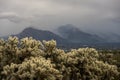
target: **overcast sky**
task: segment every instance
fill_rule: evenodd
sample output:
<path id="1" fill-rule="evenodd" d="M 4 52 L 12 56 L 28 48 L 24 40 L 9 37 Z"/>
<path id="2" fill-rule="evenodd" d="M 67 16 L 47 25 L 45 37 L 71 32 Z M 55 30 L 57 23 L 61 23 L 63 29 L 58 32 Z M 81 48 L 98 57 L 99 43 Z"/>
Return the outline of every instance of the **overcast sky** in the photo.
<path id="1" fill-rule="evenodd" d="M 59 26 L 67 24 L 72 24 L 76 26 L 85 31 L 96 32 L 110 32 L 119 33 L 120 29 L 120 0 L 0 0 L 0 36 L 8 35 L 11 34 L 15 34 L 20 32 L 25 28 L 31 26 L 35 26 L 36 28 L 43 29 L 53 29 Z"/>

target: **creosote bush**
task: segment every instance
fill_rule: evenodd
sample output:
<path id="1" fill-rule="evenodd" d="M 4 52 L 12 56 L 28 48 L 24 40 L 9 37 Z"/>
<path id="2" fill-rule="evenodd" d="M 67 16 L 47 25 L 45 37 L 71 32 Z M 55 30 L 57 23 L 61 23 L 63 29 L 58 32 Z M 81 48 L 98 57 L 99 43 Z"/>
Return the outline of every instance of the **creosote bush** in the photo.
<path id="1" fill-rule="evenodd" d="M 64 50 L 56 48 L 56 41 L 53 40 L 49 41 L 45 41 L 45 40 L 42 42 L 38 40 L 36 40 L 30 37 L 31 38 L 24 38 L 19 40 L 17 37 L 9 37 L 8 40 L 5 40 L 1 39 L 0 42 L 0 80 L 119 80 L 120 78 L 120 74 L 116 65 L 110 64 L 110 59 L 107 63 L 107 60 L 105 60 L 104 56 L 101 56 L 101 52 L 100 54 L 96 49 L 92 48 L 86 48 L 72 49 L 71 51 L 67 52 L 64 51 Z M 111 55 L 108 55 L 108 57 L 110 56 L 111 58 Z"/>

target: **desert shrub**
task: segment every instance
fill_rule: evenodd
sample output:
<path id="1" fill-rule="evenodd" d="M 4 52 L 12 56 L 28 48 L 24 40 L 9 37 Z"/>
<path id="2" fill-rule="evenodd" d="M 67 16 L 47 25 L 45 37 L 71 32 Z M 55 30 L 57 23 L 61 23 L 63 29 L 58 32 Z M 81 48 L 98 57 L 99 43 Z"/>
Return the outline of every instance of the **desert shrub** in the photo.
<path id="1" fill-rule="evenodd" d="M 92 48 L 81 48 L 77 50 L 76 49 L 72 50 L 68 53 L 67 54 L 68 56 L 66 65 L 67 67 L 68 76 L 71 78 L 68 80 L 73 80 L 73 79 L 77 80 L 81 79 L 82 80 L 110 80 L 114 79 L 112 80 L 117 80 L 119 75 L 119 72 L 117 70 L 117 66 L 108 64 L 109 63 L 104 63 L 103 61 L 99 61 L 99 53 L 97 52 L 98 51 Z"/>
<path id="2" fill-rule="evenodd" d="M 2 74 L 4 74 L 4 79 L 7 80 L 59 80 L 63 77 L 62 76 L 58 70 L 53 67 L 55 66 L 53 63 L 52 65 L 50 60 L 46 60 L 45 58 L 39 57 L 31 57 L 30 59 L 26 59 L 25 61 L 20 64 L 15 64 L 11 63 L 11 65 L 7 65 L 3 67 L 3 71 Z"/>
<path id="3" fill-rule="evenodd" d="M 30 37 L 31 38 L 24 38 L 20 40 L 16 37 L 9 37 L 8 40 L 0 40 L 0 80 L 119 80 L 119 74 L 117 66 L 109 63 L 111 59 L 106 59 L 105 60 L 106 56 L 101 56 L 101 55 L 96 49 L 92 48 L 86 48 L 72 49 L 71 51 L 67 52 L 61 49 L 59 49 L 55 46 L 57 45 L 56 41 L 53 40 L 49 41 L 45 41 L 45 40 L 42 42 L 38 40 L 36 40 Z M 108 55 L 108 57 L 111 57 L 111 55 Z M 102 58 L 104 59 L 99 59 Z"/>

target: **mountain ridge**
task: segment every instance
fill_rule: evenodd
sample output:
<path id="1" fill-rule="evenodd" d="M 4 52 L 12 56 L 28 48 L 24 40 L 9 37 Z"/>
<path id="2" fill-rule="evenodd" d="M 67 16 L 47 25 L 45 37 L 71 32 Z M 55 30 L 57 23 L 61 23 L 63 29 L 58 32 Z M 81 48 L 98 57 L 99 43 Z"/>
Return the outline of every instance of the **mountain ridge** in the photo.
<path id="1" fill-rule="evenodd" d="M 62 44 L 67 43 L 67 41 L 58 35 L 53 33 L 54 32 L 51 32 L 47 30 L 42 30 L 36 29 L 32 27 L 27 27 L 29 28 L 26 28 L 20 33 L 16 35 L 13 36 L 17 36 L 19 38 L 29 37 L 33 37 L 34 39 L 41 40 L 41 41 L 44 40 L 52 40 L 53 39 L 57 41 L 59 43 L 57 44 Z"/>
<path id="2" fill-rule="evenodd" d="M 59 26 L 61 27 L 57 28 L 57 32 L 58 30 L 59 35 L 66 39 L 72 41 L 70 42 L 79 43 L 100 43 L 104 41 L 102 38 L 97 35 L 94 35 L 83 31 L 71 24 L 66 24 L 68 25 Z"/>
<path id="3" fill-rule="evenodd" d="M 118 43 L 114 42 L 112 43 L 108 42 L 104 42 L 104 40 L 96 35 L 90 34 L 80 30 L 77 28 L 73 26 L 74 27 L 70 27 L 72 28 L 65 33 L 70 36 L 67 37 L 67 39 L 65 35 L 56 34 L 56 33 L 46 30 L 42 30 L 31 27 L 28 27 L 23 30 L 23 31 L 18 34 L 12 35 L 10 36 L 16 36 L 21 39 L 22 38 L 29 37 L 33 37 L 34 39 L 42 41 L 43 40 L 48 40 L 46 41 L 51 40 L 52 40 L 52 39 L 57 41 L 57 45 L 62 48 L 69 48 L 67 49 L 74 48 L 85 47 L 89 47 L 104 48 L 109 48 L 107 47 L 114 48 L 112 47 L 119 48 L 120 46 L 120 42 Z M 81 39 L 82 39 L 80 42 L 75 41 L 76 42 L 70 40 L 74 40 L 74 37 L 77 41 L 78 38 L 78 41 Z M 66 31 L 64 27 L 62 28 L 63 30 L 62 34 L 63 32 L 64 34 L 64 30 Z M 96 38 L 102 40 L 100 41 L 98 40 L 97 42 Z M 6 37 L 5 35 L 5 39 L 9 38 L 8 37 L 8 36 Z M 59 28 L 58 28 L 59 30 L 61 29 Z M 83 35 L 83 37 L 80 36 Z M 62 37 L 63 36 L 65 37 Z"/>

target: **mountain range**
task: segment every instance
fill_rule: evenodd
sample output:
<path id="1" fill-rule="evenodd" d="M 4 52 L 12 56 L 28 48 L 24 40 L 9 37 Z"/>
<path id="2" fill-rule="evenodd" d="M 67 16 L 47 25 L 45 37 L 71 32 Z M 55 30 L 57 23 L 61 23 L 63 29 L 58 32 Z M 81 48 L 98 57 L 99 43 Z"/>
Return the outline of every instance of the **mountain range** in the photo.
<path id="1" fill-rule="evenodd" d="M 13 36 L 17 36 L 19 38 L 29 37 L 33 37 L 34 39 L 41 40 L 41 41 L 44 40 L 49 40 L 53 39 L 57 41 L 59 45 L 60 44 L 64 44 L 69 42 L 65 39 L 56 34 L 55 34 L 52 32 L 45 30 L 40 30 L 30 27 L 29 27 L 25 29 L 20 33 L 16 35 Z"/>
<path id="2" fill-rule="evenodd" d="M 86 47 L 100 47 L 98 48 L 103 47 L 114 47 L 114 45 L 116 49 L 116 47 L 120 47 L 120 45 L 117 41 L 117 43 L 113 41 L 114 42 L 109 42 L 111 41 L 105 38 L 106 37 L 101 37 L 95 34 L 91 34 L 83 31 L 73 25 L 69 24 L 65 25 L 59 27 L 54 31 L 42 30 L 31 27 L 29 27 L 23 30 L 21 33 L 12 35 L 12 36 L 16 36 L 21 39 L 21 38 L 28 37 L 33 37 L 34 39 L 41 40 L 41 41 L 44 40 L 49 40 L 53 39 L 56 40 L 59 47 L 61 46 L 63 49 L 63 47 L 66 48 L 71 48 Z M 119 36 L 117 35 L 118 38 L 116 38 L 120 40 Z"/>
<path id="3" fill-rule="evenodd" d="M 86 32 L 84 32 L 78 28 L 71 24 L 66 24 L 68 25 L 64 25 L 60 27 L 56 30 L 60 36 L 64 38 L 65 39 L 66 39 L 71 42 L 74 43 L 101 43 L 105 41 L 104 39 L 96 35 L 91 34 Z"/>

